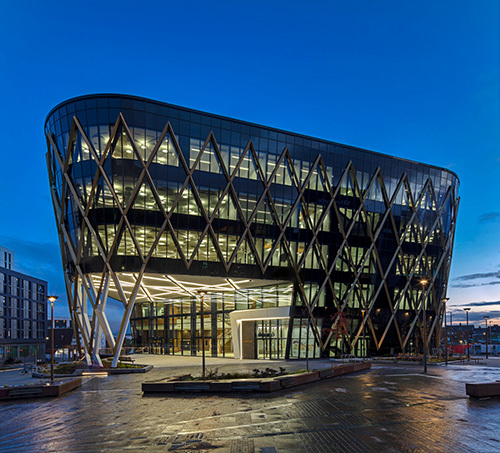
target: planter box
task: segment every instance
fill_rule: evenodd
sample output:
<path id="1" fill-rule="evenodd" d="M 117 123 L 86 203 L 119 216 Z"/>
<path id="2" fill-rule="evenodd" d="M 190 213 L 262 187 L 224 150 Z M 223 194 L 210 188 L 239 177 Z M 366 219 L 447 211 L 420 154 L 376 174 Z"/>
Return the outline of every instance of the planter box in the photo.
<path id="1" fill-rule="evenodd" d="M 261 379 L 251 379 L 245 380 L 241 379 L 243 380 L 233 380 L 231 384 L 232 390 L 235 391 L 256 391 L 260 390 L 260 387 Z"/>
<path id="2" fill-rule="evenodd" d="M 500 382 L 495 382 L 491 383 L 482 383 L 476 384 L 466 383 L 466 394 L 472 397 L 477 398 L 489 397 L 500 396 Z"/>
<path id="3" fill-rule="evenodd" d="M 372 366 L 370 362 L 345 365 L 325 370 L 268 378 L 230 379 L 210 381 L 180 381 L 190 375 L 173 377 L 158 381 L 152 382 L 146 382 L 142 384 L 142 392 L 147 393 L 192 392 L 260 392 L 270 392 L 278 390 L 297 386 L 329 378 L 368 369 Z"/>
<path id="4" fill-rule="evenodd" d="M 232 387 L 232 381 L 230 380 L 219 380 L 217 381 L 209 381 L 210 391 L 213 392 L 230 392 L 233 390 Z"/>
<path id="5" fill-rule="evenodd" d="M 338 366 L 334 368 L 333 367 L 334 376 L 340 376 L 346 374 L 364 370 L 368 369 L 372 366 L 370 362 L 362 362 L 360 363 L 355 363 L 344 365 Z"/>
<path id="6" fill-rule="evenodd" d="M 136 365 L 136 367 L 138 366 L 141 368 L 105 368 L 101 370 L 106 371 L 111 375 L 120 374 L 125 374 L 144 373 L 149 371 L 154 367 L 151 365 Z"/>
<path id="7" fill-rule="evenodd" d="M 210 382 L 206 381 L 178 381 L 173 383 L 173 389 L 179 391 L 193 392 L 208 391 L 210 390 Z"/>
<path id="8" fill-rule="evenodd" d="M 306 372 L 308 373 L 303 373 L 274 378 L 281 383 L 282 388 L 287 388 L 312 382 L 319 380 L 319 372 Z"/>
<path id="9" fill-rule="evenodd" d="M 279 380 L 272 378 L 268 378 L 270 379 L 264 379 L 260 382 L 259 387 L 260 391 L 269 392 L 277 391 L 277 390 L 281 389 L 281 383 Z"/>
<path id="10" fill-rule="evenodd" d="M 48 383 L 47 384 L 27 385 L 15 386 L 0 388 L 0 400 L 23 398 L 34 398 L 56 396 L 60 395 L 81 386 L 82 382 L 82 378 L 79 377 L 63 381 L 57 381 L 52 384 Z"/>
<path id="11" fill-rule="evenodd" d="M 334 372 L 335 369 L 334 368 L 330 368 L 328 369 L 321 370 L 320 369 L 319 374 L 320 379 L 325 379 L 333 377 L 335 375 Z"/>
<path id="12" fill-rule="evenodd" d="M 173 392 L 174 390 L 174 382 L 145 382 L 147 383 L 142 383 L 142 391 L 145 393 L 156 393 Z"/>

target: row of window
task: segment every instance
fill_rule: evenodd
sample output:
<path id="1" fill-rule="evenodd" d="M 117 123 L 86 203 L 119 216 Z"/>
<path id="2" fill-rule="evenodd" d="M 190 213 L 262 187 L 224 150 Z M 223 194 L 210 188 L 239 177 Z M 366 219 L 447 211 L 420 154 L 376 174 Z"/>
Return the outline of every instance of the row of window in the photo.
<path id="1" fill-rule="evenodd" d="M 41 359 L 45 359 L 45 342 L 42 344 L 36 344 L 14 345 L 0 345 L 0 358 L 11 358 L 15 359 L 20 358 L 26 360 L 28 357 Z"/>
<path id="2" fill-rule="evenodd" d="M 45 319 L 46 307 L 45 303 L 41 303 L 24 299 L 18 299 L 14 297 L 6 297 L 0 294 L 0 316 L 5 317 L 12 317 L 41 320 Z"/>
<path id="3" fill-rule="evenodd" d="M 45 339 L 45 321 L 21 320 L 10 318 L 6 318 L 0 317 L 0 339 L 38 339 L 42 340 Z"/>
<path id="4" fill-rule="evenodd" d="M 265 127 L 248 124 L 234 120 L 228 120 L 197 112 L 190 112 L 180 108 L 166 106 L 155 103 L 113 98 L 115 99 L 89 99 L 67 104 L 55 110 L 48 120 L 47 126 L 58 136 L 70 129 L 72 117 L 76 114 L 92 138 L 102 135 L 109 135 L 110 124 L 114 124 L 121 110 L 128 124 L 134 126 L 134 136 L 140 141 L 147 142 L 152 128 L 157 133 L 163 129 L 168 120 L 179 134 L 198 138 L 207 137 L 210 131 L 214 131 L 216 137 L 223 136 L 225 140 L 220 140 L 229 145 L 244 146 L 251 136 L 256 148 L 269 153 L 273 151 L 272 143 L 279 144 L 282 150 L 284 146 L 309 149 L 316 153 L 355 155 L 360 158 L 376 160 L 386 167 L 390 166 L 395 160 L 390 157 L 360 149 L 352 148 L 290 133 L 272 130 Z M 442 174 L 440 169 L 431 167 L 425 170 L 434 181 Z M 404 170 L 408 173 L 414 169 L 410 163 L 397 160 L 398 169 L 397 173 L 401 173 L 401 166 L 407 166 Z M 96 102 L 101 102 L 107 105 L 96 111 L 94 106 Z M 443 177 L 449 180 L 448 186 L 454 177 L 450 174 L 444 173 Z M 154 127 L 146 127 L 144 121 L 155 122 Z M 89 129 L 100 125 L 102 129 L 97 131 Z M 84 106 L 89 103 L 89 107 Z"/>
<path id="5" fill-rule="evenodd" d="M 46 291 L 44 285 L 0 272 L 0 292 L 6 295 L 10 295 L 35 300 L 42 302 L 46 300 Z"/>
<path id="6" fill-rule="evenodd" d="M 392 166 L 382 165 L 388 193 L 390 197 L 395 189 L 400 176 L 404 172 L 408 173 L 413 193 L 419 193 L 428 177 L 432 178 L 438 199 L 442 198 L 447 188 L 456 183 L 455 178 L 450 174 L 429 168 L 417 172 L 413 167 L 405 168 L 409 163 L 396 161 L 386 156 L 374 156 L 373 165 L 371 159 L 364 172 L 359 169 L 366 167 L 356 157 L 363 150 L 356 150 L 351 157 L 346 154 L 344 164 L 327 165 L 327 173 L 332 183 L 334 175 L 338 178 L 349 160 L 353 160 L 357 169 L 357 182 L 362 190 L 366 189 L 376 167 L 384 161 L 392 162 L 397 168 L 392 172 Z M 130 130 L 133 137 L 135 146 L 144 161 L 148 159 L 155 148 L 160 137 L 161 131 L 139 128 L 130 126 Z M 153 161 L 162 165 L 179 166 L 179 159 L 170 137 L 166 135 L 159 147 Z M 233 145 L 220 138 L 219 148 L 226 167 L 231 174 L 247 143 Z M 119 138 L 111 152 L 112 158 L 123 160 L 138 160 L 127 134 L 120 129 Z M 109 125 L 88 127 L 89 139 L 99 155 L 106 147 L 109 140 Z M 189 149 L 187 156 L 188 163 L 192 168 L 205 141 L 191 134 L 178 137 L 183 144 L 182 149 Z M 284 146 L 274 153 L 255 144 L 260 164 L 268 179 L 274 168 L 278 157 L 283 150 Z M 197 169 L 204 172 L 222 173 L 215 153 L 210 143 L 202 155 Z M 299 179 L 303 182 L 309 171 L 312 160 L 317 153 L 306 160 L 295 158 L 301 153 L 291 153 L 294 157 L 294 168 Z M 75 149 L 71 163 L 77 163 L 91 159 L 90 151 L 79 135 L 75 145 Z M 255 167 L 247 157 L 238 174 L 242 178 L 257 179 Z M 286 162 L 281 170 L 277 173 L 275 183 L 291 185 L 292 181 L 285 170 Z M 67 149 L 69 133 L 56 133 L 60 151 Z"/>

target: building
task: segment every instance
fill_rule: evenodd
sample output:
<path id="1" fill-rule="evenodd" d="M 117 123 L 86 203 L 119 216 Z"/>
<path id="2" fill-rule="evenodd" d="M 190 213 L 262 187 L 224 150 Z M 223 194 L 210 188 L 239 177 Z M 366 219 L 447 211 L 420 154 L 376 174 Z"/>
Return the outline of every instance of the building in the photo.
<path id="1" fill-rule="evenodd" d="M 74 336 L 74 330 L 70 319 L 66 318 L 54 318 L 54 355 L 57 360 L 65 361 L 75 357 L 76 351 L 76 342 Z M 47 332 L 46 351 L 46 356 L 50 357 L 52 349 L 52 324 L 50 318 Z"/>
<path id="2" fill-rule="evenodd" d="M 0 360 L 11 359 L 19 359 L 29 363 L 44 358 L 45 348 L 47 310 L 47 282 L 18 272 L 13 269 L 14 261 L 14 252 L 0 246 Z"/>
<path id="3" fill-rule="evenodd" d="M 14 252 L 10 250 L 0 246 L 0 267 L 2 267 L 8 269 L 13 269 L 14 267 Z"/>
<path id="4" fill-rule="evenodd" d="M 439 344 L 458 205 L 459 177 L 449 170 L 319 139 L 137 97 L 107 94 L 77 97 L 61 103 L 48 114 L 45 126 L 49 179 L 61 246 L 72 320 L 79 333 L 89 362 L 101 363 L 97 346 L 102 334 L 114 352 L 115 365 L 130 321 L 135 346 L 155 353 L 196 355 L 204 351 L 213 356 L 279 358 L 328 357 L 343 353 L 378 354 L 422 348 L 422 337 Z M 115 340 L 105 312 L 109 296 L 122 304 L 124 315 Z"/>

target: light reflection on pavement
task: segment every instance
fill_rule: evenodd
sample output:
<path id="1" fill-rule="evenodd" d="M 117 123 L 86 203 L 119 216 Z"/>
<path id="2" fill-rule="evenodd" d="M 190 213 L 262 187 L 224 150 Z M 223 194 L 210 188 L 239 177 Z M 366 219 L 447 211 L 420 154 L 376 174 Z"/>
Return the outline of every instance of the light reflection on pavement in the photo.
<path id="1" fill-rule="evenodd" d="M 252 395 L 208 395 L 192 394 L 143 396 L 141 390 L 142 381 L 160 379 L 188 370 L 194 372 L 200 370 L 195 361 L 186 360 L 169 367 L 159 365 L 147 374 L 110 376 L 106 378 L 88 378 L 81 388 L 57 399 L 21 400 L 0 403 L 0 451 L 10 452 L 43 451 L 52 452 L 149 451 L 208 452 L 348 452 L 467 451 L 484 452 L 500 450 L 500 399 L 470 400 L 465 396 L 465 382 L 483 382 L 500 380 L 500 367 L 475 365 L 430 366 L 428 375 L 422 375 L 422 366 L 416 365 L 374 363 L 371 371 L 324 381 L 270 394 Z M 218 364 L 221 371 L 243 368 L 245 363 L 225 360 Z M 0 384 L 4 386 L 6 377 L 14 379 L 14 374 L 0 372 Z M 311 362 L 312 368 L 330 366 L 329 361 Z M 304 368 L 304 364 L 286 362 L 287 367 Z M 269 363 L 261 361 L 258 366 L 263 369 Z M 250 369 L 257 367 L 253 363 L 246 366 Z"/>

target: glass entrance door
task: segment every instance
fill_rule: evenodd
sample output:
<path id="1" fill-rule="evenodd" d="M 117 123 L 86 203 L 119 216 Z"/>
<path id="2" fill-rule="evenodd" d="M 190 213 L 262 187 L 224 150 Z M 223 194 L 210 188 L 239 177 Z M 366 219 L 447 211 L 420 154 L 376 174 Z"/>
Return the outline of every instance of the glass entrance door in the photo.
<path id="1" fill-rule="evenodd" d="M 257 354 L 259 359 L 283 359 L 285 356 L 286 341 L 287 333 L 287 326 L 288 322 L 286 320 L 272 319 L 264 320 L 256 321 Z"/>

